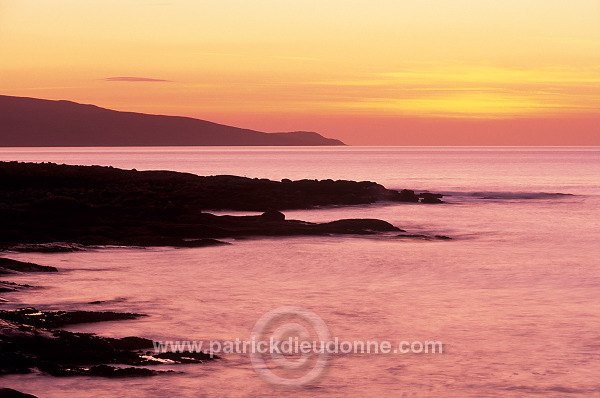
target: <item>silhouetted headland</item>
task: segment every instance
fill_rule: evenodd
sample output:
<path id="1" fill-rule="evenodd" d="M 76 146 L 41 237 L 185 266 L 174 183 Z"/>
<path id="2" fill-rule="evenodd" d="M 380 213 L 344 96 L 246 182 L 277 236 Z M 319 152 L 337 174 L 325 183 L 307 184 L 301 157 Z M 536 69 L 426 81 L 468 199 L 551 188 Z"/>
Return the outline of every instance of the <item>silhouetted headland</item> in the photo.
<path id="1" fill-rule="evenodd" d="M 188 117 L 169 116 L 117 111 L 63 100 L 58 101 L 0 95 L 0 146 L 32 147 L 91 146 L 325 146 L 346 145 L 339 140 L 326 138 L 314 132 L 301 131 L 282 133 L 268 133 L 228 126 Z"/>

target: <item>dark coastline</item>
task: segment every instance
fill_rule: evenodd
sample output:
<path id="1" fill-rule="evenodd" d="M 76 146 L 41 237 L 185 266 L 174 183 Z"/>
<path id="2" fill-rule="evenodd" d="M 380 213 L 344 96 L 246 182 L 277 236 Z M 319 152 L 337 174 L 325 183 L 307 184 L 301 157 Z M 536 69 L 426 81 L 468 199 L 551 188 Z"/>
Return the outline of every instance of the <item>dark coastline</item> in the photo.
<path id="1" fill-rule="evenodd" d="M 441 203 L 440 195 L 428 193 L 417 194 L 411 190 L 390 190 L 377 183 L 366 181 L 361 182 L 324 180 L 275 181 L 232 176 L 197 176 L 192 174 L 166 171 L 138 171 L 96 166 L 75 166 L 40 163 L 0 162 L 0 217 L 3 221 L 0 233 L 0 247 L 9 247 L 19 244 L 62 242 L 91 245 L 182 246 L 206 246 L 220 243 L 215 239 L 255 236 L 280 236 L 346 234 L 363 234 L 400 230 L 381 220 L 350 220 L 319 224 L 285 219 L 281 211 L 292 209 L 307 209 L 323 206 L 363 205 L 378 202 Z M 266 212 L 260 216 L 216 216 L 206 211 L 221 209 Z"/>
<path id="2" fill-rule="evenodd" d="M 384 233 L 404 238 L 447 238 L 397 233 L 406 232 L 382 219 L 348 219 L 322 223 L 288 220 L 281 211 L 292 209 L 309 209 L 322 206 L 364 205 L 378 202 L 419 203 L 443 203 L 438 194 L 391 190 L 373 182 L 321 180 L 277 181 L 230 176 L 203 177 L 179 172 L 122 170 L 110 167 L 60 165 L 49 163 L 0 162 L 0 270 L 0 274 L 27 272 L 61 272 L 55 268 L 4 258 L 11 252 L 52 252 L 84 250 L 87 245 L 159 246 L 198 247 L 229 244 L 218 239 L 267 236 L 324 236 L 342 234 L 370 235 Z M 61 376 L 82 375 L 112 377 L 147 376 L 165 373 L 139 366 L 160 364 L 165 358 L 174 363 L 197 363 L 215 359 L 205 354 L 178 356 L 171 353 L 159 354 L 141 351 L 152 347 L 152 341 L 138 337 L 112 339 L 85 333 L 73 333 L 59 329 L 63 326 L 76 323 L 134 319 L 145 315 L 84 311 L 39 311 L 33 307 L 0 312 L 0 374 L 27 373 L 36 368 L 47 375 Z M 0 292 L 24 295 L 31 286 L 1 281 Z M 224 209 L 262 212 L 254 216 L 217 216 L 206 211 Z M 110 364 L 129 365 L 127 369 Z"/>

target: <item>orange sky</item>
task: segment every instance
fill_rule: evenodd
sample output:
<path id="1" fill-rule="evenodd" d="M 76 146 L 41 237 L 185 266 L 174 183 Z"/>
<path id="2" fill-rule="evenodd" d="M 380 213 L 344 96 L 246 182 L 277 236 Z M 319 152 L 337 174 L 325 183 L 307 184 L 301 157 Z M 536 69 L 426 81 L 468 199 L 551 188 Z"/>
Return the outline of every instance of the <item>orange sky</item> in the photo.
<path id="1" fill-rule="evenodd" d="M 210 2 L 187 0 L 158 1 L 126 0 L 0 0 L 0 94 L 71 100 L 122 110 L 189 116 L 265 131 L 313 130 L 355 145 L 500 145 L 504 144 L 551 145 L 600 145 L 600 0 L 464 0 L 380 1 L 354 0 L 222 0 Z"/>

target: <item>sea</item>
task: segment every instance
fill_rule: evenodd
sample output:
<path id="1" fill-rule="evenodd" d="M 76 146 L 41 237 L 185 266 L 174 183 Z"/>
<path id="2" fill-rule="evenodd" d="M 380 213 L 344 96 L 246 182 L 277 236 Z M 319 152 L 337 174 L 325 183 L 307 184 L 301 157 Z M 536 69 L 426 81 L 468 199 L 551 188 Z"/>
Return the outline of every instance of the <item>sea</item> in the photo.
<path id="1" fill-rule="evenodd" d="M 174 365 L 166 363 L 153 368 L 176 372 L 147 378 L 54 377 L 38 374 L 0 376 L 0 385 L 46 398 L 85 397 L 382 397 L 600 397 L 600 147 L 347 147 L 132 147 L 110 148 L 0 148 L 0 160 L 111 166 L 139 170 L 171 170 L 202 175 L 230 175 L 275 179 L 338 179 L 375 181 L 389 188 L 443 193 L 446 204 L 378 203 L 369 205 L 284 211 L 287 218 L 321 223 L 346 218 L 379 218 L 415 235 L 443 235 L 453 239 L 402 238 L 392 234 L 362 236 L 276 237 L 230 240 L 231 245 L 201 248 L 96 247 L 72 253 L 4 253 L 6 257 L 58 267 L 59 274 L 13 274 L 3 279 L 44 287 L 6 295 L 2 310 L 30 306 L 45 310 L 88 310 L 145 313 L 148 317 L 127 321 L 74 325 L 66 329 L 114 337 L 139 336 L 158 341 L 201 341 L 215 345 L 276 335 L 281 341 L 297 332 L 303 341 L 326 336 L 339 342 L 389 342 L 392 352 L 348 350 L 348 343 L 336 349 L 299 354 L 279 353 L 276 348 L 257 355 L 237 351 L 220 354 L 221 359 L 199 364 Z M 430 342 L 441 342 L 442 352 L 424 351 Z M 216 214 L 259 214 L 221 211 Z"/>

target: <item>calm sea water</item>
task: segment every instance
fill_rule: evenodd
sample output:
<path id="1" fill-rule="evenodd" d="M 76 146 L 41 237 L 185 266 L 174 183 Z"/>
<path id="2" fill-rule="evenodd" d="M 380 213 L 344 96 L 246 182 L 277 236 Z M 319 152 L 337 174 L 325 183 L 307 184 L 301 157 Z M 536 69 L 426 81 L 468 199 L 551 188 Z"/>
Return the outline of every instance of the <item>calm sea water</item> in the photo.
<path id="1" fill-rule="evenodd" d="M 0 378 L 0 384 L 44 397 L 80 397 L 82 385 L 90 397 L 185 397 L 374 396 L 447 397 L 600 396 L 600 216 L 600 148 L 558 147 L 462 147 L 222 148 L 178 147 L 174 148 L 0 148 L 1 160 L 45 161 L 86 165 L 99 164 L 131 169 L 167 169 L 206 175 L 229 174 L 275 179 L 324 178 L 378 181 L 389 188 L 425 189 L 448 194 L 446 205 L 387 204 L 286 212 L 288 218 L 318 221 L 364 217 L 384 219 L 412 233 L 441 234 L 455 238 L 450 241 L 405 240 L 389 236 L 368 237 L 268 238 L 241 240 L 225 247 L 186 249 L 160 248 L 104 248 L 68 254 L 11 254 L 12 258 L 56 266 L 63 272 L 50 276 L 24 275 L 11 277 L 12 281 L 48 287 L 5 297 L 13 301 L 3 308 L 31 305 L 46 309 L 90 309 L 141 312 L 151 315 L 141 320 L 73 326 L 70 330 L 91 332 L 118 337 L 134 335 L 161 340 L 223 340 L 247 339 L 260 316 L 280 306 L 301 306 L 319 315 L 339 340 L 443 341 L 444 354 L 333 354 L 320 382 L 297 389 L 280 389 L 259 378 L 246 355 L 231 354 L 214 363 L 169 367 L 186 373 L 142 379 L 55 378 L 39 375 L 14 375 Z M 102 305 L 88 305 L 94 300 L 106 300 Z"/>

